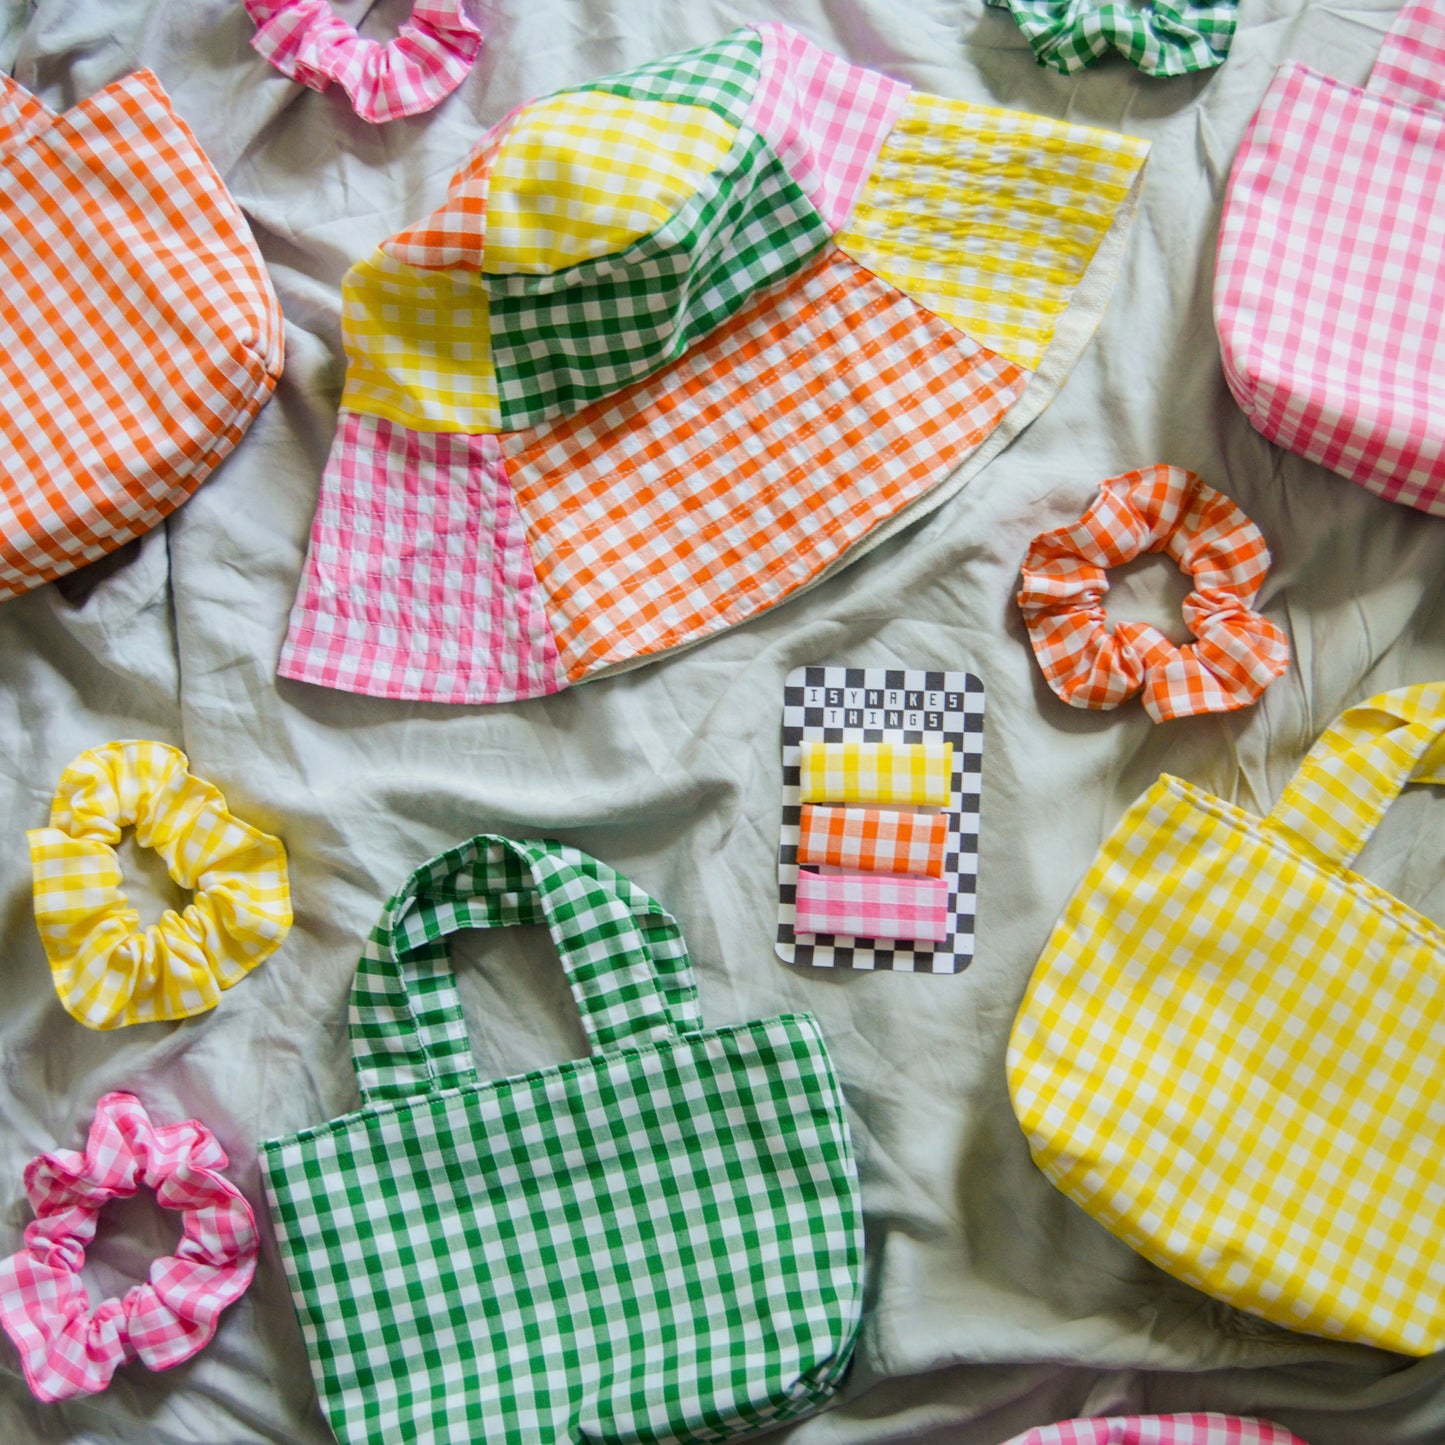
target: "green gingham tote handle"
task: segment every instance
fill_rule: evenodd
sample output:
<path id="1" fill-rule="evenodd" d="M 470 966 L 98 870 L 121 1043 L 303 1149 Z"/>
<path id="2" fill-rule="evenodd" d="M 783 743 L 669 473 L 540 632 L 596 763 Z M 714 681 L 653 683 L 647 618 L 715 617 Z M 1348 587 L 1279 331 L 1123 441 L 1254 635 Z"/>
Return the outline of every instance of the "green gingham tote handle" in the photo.
<path id="1" fill-rule="evenodd" d="M 677 923 L 655 900 L 619 873 L 576 849 L 551 841 L 523 842 L 483 833 L 419 867 L 386 905 L 360 959 L 351 994 L 349 1025 L 354 1064 L 364 1101 L 406 1098 L 477 1084 L 478 1079 L 446 945 L 447 935 L 463 929 L 543 923 L 557 947 L 593 1051 L 658 1041 L 701 1030 L 702 1024 L 691 963 Z"/>

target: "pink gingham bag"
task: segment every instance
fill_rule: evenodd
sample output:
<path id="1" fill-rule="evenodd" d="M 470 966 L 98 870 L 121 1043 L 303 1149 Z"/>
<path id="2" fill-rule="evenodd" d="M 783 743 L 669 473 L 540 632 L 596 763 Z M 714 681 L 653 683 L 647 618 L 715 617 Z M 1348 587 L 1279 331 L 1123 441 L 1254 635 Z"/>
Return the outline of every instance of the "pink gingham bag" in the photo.
<path id="1" fill-rule="evenodd" d="M 1097 1418 L 1080 1418 L 1034 1429 L 1005 1441 L 1003 1445 L 1306 1445 L 1301 1439 L 1282 1427 L 1263 1420 L 1209 1413 Z"/>
<path id="2" fill-rule="evenodd" d="M 1418 0 L 1405 6 L 1387 35 L 1366 88 L 1352 87 L 1291 62 L 1281 66 L 1246 134 L 1229 179 L 1217 258 L 1214 302 L 1227 384 L 1257 430 L 1271 440 L 1392 500 L 1445 516 L 1445 0 Z"/>

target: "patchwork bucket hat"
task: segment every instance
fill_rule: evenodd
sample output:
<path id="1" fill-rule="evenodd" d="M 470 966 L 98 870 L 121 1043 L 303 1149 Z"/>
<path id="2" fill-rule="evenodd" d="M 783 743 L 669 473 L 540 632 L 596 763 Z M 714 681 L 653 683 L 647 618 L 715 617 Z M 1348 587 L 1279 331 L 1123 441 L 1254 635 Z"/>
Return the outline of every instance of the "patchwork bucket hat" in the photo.
<path id="1" fill-rule="evenodd" d="M 1127 136 L 933 96 L 835 57 L 783 26 L 764 23 L 700 48 L 520 106 L 486 133 L 436 210 L 351 267 L 342 287 L 348 369 L 342 407 L 279 672 L 286 677 L 378 696 L 473 704 L 533 697 L 649 660 L 745 621 L 810 586 L 954 493 L 1046 405 L 1092 333 L 1108 296 L 1136 201 L 1147 144 Z"/>

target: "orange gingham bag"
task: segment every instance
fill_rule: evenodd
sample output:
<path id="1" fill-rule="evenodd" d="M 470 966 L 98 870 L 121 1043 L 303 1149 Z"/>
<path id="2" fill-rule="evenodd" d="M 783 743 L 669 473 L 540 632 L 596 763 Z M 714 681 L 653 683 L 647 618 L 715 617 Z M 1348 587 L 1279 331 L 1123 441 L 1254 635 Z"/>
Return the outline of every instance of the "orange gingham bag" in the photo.
<path id="1" fill-rule="evenodd" d="M 59 116 L 7 76 L 0 74 L 0 364 L 6 400 L 0 411 L 0 601 L 94 561 L 153 527 L 184 501 L 234 446 L 273 389 L 283 365 L 280 307 L 239 208 L 153 75 L 143 70 L 118 81 Z"/>

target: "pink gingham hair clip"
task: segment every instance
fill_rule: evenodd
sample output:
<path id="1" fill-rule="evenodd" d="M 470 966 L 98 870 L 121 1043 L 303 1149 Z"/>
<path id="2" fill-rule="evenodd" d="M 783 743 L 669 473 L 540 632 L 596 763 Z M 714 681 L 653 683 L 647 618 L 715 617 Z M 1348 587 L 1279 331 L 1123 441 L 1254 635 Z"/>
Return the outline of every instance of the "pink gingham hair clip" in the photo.
<path id="1" fill-rule="evenodd" d="M 27 1383 L 38 1400 L 52 1402 L 105 1390 L 119 1364 L 136 1358 L 152 1370 L 169 1369 L 189 1359 L 213 1339 L 220 1312 L 243 1294 L 254 1274 L 259 1242 L 253 1211 L 239 1190 L 217 1172 L 230 1161 L 214 1135 L 196 1120 L 156 1127 L 135 1095 L 115 1092 L 100 1098 L 84 1152 L 59 1150 L 37 1156 L 26 1168 L 23 1181 L 36 1218 L 25 1230 L 25 1246 L 0 1264 L 0 1324 L 18 1350 Z M 141 1184 L 155 1191 L 158 1204 L 183 1214 L 183 1233 L 175 1253 L 152 1262 L 147 1281 L 92 1308 L 79 1273 L 105 1203 L 134 1195 Z"/>
<path id="2" fill-rule="evenodd" d="M 244 0 L 245 9 L 258 28 L 250 44 L 284 75 L 313 90 L 322 91 L 333 80 L 344 88 L 358 117 L 375 124 L 428 111 L 456 89 L 469 72 L 483 44 L 482 32 L 463 10 L 463 0 L 419 0 L 394 40 L 384 43 L 360 38 L 354 28 L 336 16 L 327 0 Z"/>

